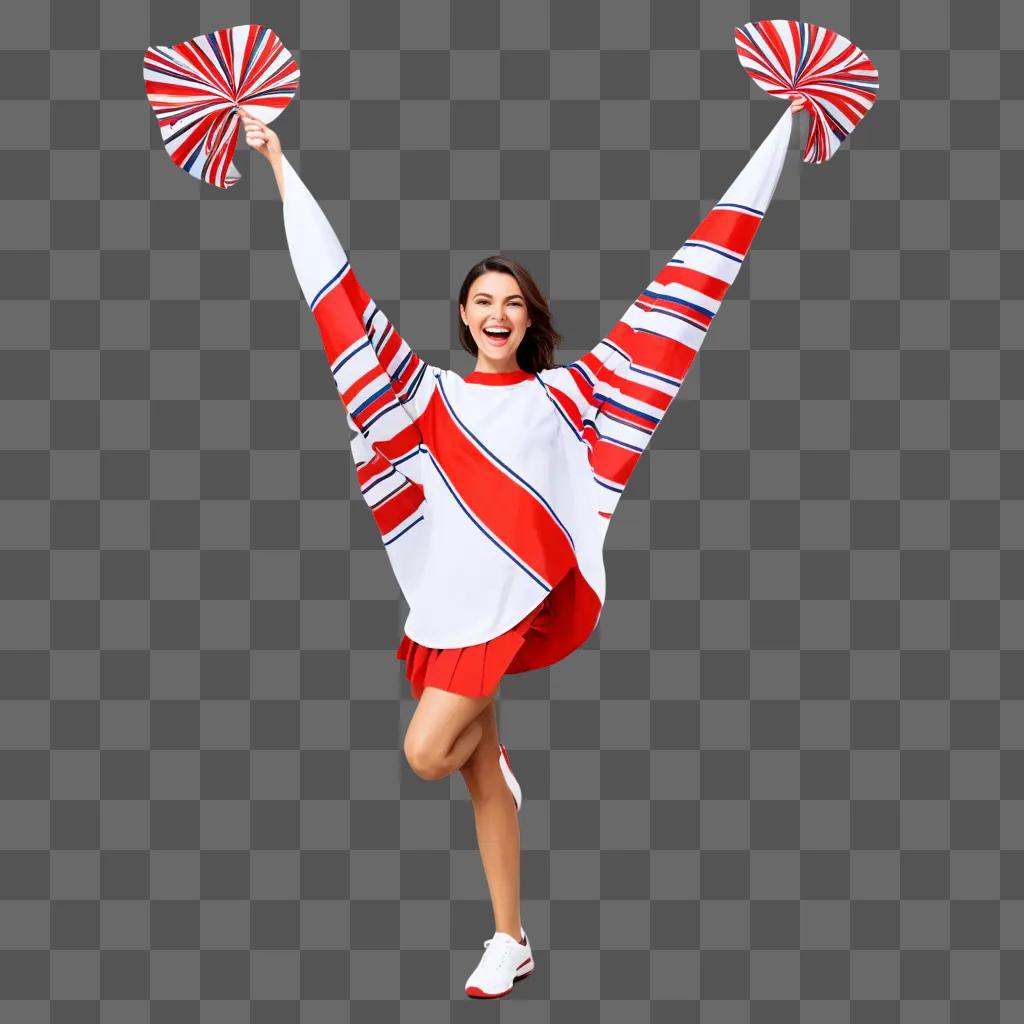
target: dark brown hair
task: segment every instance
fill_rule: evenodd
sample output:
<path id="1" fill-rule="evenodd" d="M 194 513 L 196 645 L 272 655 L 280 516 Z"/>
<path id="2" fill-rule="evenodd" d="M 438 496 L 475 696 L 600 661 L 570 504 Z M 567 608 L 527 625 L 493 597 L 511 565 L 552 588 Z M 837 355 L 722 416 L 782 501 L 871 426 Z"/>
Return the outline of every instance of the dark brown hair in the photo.
<path id="1" fill-rule="evenodd" d="M 481 260 L 470 269 L 460 289 L 458 299 L 460 307 L 466 305 L 472 283 L 480 276 L 489 271 L 507 273 L 515 278 L 523 294 L 531 323 L 515 353 L 518 366 L 524 371 L 535 373 L 555 366 L 554 353 L 562 338 L 553 327 L 548 302 L 533 277 L 525 267 L 513 258 L 503 255 L 494 255 Z M 478 347 L 468 327 L 459 316 L 458 337 L 463 348 L 475 357 L 478 353 Z"/>

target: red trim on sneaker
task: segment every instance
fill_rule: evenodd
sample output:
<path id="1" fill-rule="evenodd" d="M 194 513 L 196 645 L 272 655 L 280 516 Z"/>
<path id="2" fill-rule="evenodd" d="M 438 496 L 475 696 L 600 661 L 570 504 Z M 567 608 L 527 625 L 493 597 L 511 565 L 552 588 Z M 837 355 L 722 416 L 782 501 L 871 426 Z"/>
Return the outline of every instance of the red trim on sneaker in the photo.
<path id="1" fill-rule="evenodd" d="M 465 989 L 467 995 L 478 998 L 497 998 L 505 995 L 512 991 L 512 986 L 502 992 L 494 993 L 487 993 L 475 986 Z"/>

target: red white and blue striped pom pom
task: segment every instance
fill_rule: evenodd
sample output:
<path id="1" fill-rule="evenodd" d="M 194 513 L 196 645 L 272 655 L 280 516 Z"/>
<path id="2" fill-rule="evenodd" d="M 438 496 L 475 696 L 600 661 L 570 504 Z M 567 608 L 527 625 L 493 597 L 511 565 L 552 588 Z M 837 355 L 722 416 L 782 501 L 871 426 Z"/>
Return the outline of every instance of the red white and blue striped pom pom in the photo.
<path id="1" fill-rule="evenodd" d="M 143 72 L 146 94 L 154 110 L 166 150 L 174 162 L 192 176 L 222 188 L 228 188 L 241 178 L 232 162 L 240 123 L 239 106 L 267 124 L 276 118 L 292 98 L 298 86 L 299 70 L 294 58 L 274 32 L 264 25 L 251 24 L 220 29 L 171 46 L 150 46 L 145 53 Z"/>
<path id="2" fill-rule="evenodd" d="M 811 125 L 803 157 L 804 162 L 817 163 L 828 160 L 874 104 L 878 88 L 878 72 L 871 60 L 855 45 L 834 31 L 807 23 L 788 20 L 764 20 L 735 28 L 734 37 L 740 63 L 760 87 L 770 94 L 794 100 L 801 96 L 805 97 Z"/>

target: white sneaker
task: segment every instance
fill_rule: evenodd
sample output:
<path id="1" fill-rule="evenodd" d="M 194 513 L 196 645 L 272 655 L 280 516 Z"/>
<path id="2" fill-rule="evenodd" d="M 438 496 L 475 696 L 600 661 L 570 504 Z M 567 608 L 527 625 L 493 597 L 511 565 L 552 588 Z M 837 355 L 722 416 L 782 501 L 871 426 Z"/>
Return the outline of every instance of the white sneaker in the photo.
<path id="1" fill-rule="evenodd" d="M 496 931 L 491 939 L 484 941 L 485 951 L 478 965 L 465 982 L 465 991 L 468 996 L 479 998 L 496 998 L 511 992 L 514 982 L 531 974 L 535 966 L 529 941 L 524 930 L 521 942 L 517 942 L 514 937 L 506 933 Z"/>
<path id="2" fill-rule="evenodd" d="M 517 813 L 521 807 L 522 801 L 522 793 L 521 788 L 512 771 L 506 748 L 503 743 L 499 743 L 499 762 L 505 781 L 513 796 L 516 805 Z"/>

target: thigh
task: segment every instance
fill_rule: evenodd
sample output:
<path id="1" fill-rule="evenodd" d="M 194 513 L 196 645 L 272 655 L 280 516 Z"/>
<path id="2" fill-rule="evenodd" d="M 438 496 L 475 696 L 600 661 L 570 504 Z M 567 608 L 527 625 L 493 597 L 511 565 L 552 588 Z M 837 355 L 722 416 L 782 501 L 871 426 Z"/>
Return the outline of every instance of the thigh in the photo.
<path id="1" fill-rule="evenodd" d="M 484 697 L 472 698 L 428 685 L 423 691 L 406 731 L 404 746 L 406 750 L 430 751 L 436 756 L 444 756 L 450 751 L 456 739 L 493 699 L 493 693 Z"/>

